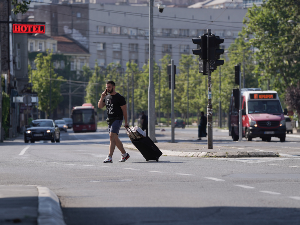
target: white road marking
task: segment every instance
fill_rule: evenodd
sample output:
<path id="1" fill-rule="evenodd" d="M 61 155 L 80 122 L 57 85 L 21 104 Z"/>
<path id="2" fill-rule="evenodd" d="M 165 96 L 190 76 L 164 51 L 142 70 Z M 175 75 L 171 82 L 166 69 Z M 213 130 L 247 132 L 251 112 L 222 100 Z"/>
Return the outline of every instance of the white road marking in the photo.
<path id="1" fill-rule="evenodd" d="M 226 181 L 221 179 L 211 177 L 203 177 L 210 180 L 219 181 Z"/>
<path id="2" fill-rule="evenodd" d="M 20 155 L 24 155 L 26 151 L 30 146 L 30 145 L 26 147 L 20 152 L 19 156 Z"/>
<path id="3" fill-rule="evenodd" d="M 300 200 L 300 197 L 298 196 L 290 196 L 289 198 L 296 200 Z"/>
<path id="4" fill-rule="evenodd" d="M 192 176 L 192 174 L 188 174 L 180 173 L 175 173 L 178 175 L 188 176 Z"/>
<path id="5" fill-rule="evenodd" d="M 69 166 L 73 166 L 77 164 L 63 164 Z"/>
<path id="6" fill-rule="evenodd" d="M 280 164 L 278 164 L 269 164 L 267 165 L 276 166 Z"/>
<path id="7" fill-rule="evenodd" d="M 123 169 L 130 170 L 136 170 L 137 171 L 141 169 L 128 168 L 125 168 Z"/>
<path id="8" fill-rule="evenodd" d="M 279 195 L 282 193 L 268 191 L 259 191 L 262 193 L 270 194 L 275 195 Z"/>
<path id="9" fill-rule="evenodd" d="M 100 166 L 104 168 L 108 167 L 110 166 Z"/>
<path id="10" fill-rule="evenodd" d="M 288 166 L 291 168 L 298 168 L 300 166 Z"/>
<path id="11" fill-rule="evenodd" d="M 82 165 L 86 167 L 91 167 L 95 165 Z"/>
<path id="12" fill-rule="evenodd" d="M 247 189 L 254 189 L 254 187 L 243 185 L 236 185 L 234 186 L 241 187 Z"/>
<path id="13" fill-rule="evenodd" d="M 150 171 L 148 172 L 157 173 L 163 173 L 160 171 Z"/>

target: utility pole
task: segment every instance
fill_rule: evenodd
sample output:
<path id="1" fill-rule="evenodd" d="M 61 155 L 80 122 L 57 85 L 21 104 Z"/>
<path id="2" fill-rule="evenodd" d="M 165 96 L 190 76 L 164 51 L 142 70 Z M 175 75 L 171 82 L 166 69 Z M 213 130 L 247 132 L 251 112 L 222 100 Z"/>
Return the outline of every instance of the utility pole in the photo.
<path id="1" fill-rule="evenodd" d="M 175 143 L 175 126 L 174 122 L 175 118 L 174 113 L 174 80 L 175 76 L 174 78 L 175 73 L 174 68 L 174 61 L 175 60 L 171 59 L 171 143 Z"/>
<path id="2" fill-rule="evenodd" d="M 149 78 L 148 99 L 148 130 L 149 138 L 154 142 L 156 142 L 155 133 L 155 92 L 154 88 L 153 67 L 153 1 L 155 0 L 149 0 Z"/>
<path id="3" fill-rule="evenodd" d="M 242 90 L 241 83 L 242 85 L 241 81 L 242 83 L 241 78 L 241 73 L 240 68 L 239 70 L 239 94 L 240 92 L 239 97 L 239 141 L 242 141 L 242 102 L 241 98 L 242 94 L 241 88 Z M 239 68 L 242 67 L 239 64 Z"/>
<path id="4" fill-rule="evenodd" d="M 131 112 L 132 125 L 134 128 L 134 73 L 131 68 L 132 76 L 132 100 L 131 109 L 132 107 Z"/>
<path id="5" fill-rule="evenodd" d="M 188 64 L 187 71 L 187 127 L 189 124 L 189 67 L 190 67 Z"/>
<path id="6" fill-rule="evenodd" d="M 129 121 L 130 117 L 129 119 L 129 74 L 127 71 L 127 103 L 128 107 L 126 107 L 127 109 L 127 115 L 128 125 L 130 120 Z"/>
<path id="7" fill-rule="evenodd" d="M 221 66 L 219 69 L 219 97 L 220 95 L 219 100 L 219 127 L 222 128 L 222 115 L 221 100 Z"/>
<path id="8" fill-rule="evenodd" d="M 208 135 L 208 149 L 213 149 L 213 141 L 212 134 L 213 136 L 212 123 L 212 99 L 211 101 L 212 94 L 211 85 L 212 87 L 211 80 L 211 71 L 212 70 L 208 69 L 208 98 L 207 113 L 207 117 Z M 209 41 L 211 34 L 211 29 L 207 29 L 208 36 L 207 41 L 207 55 L 208 57 L 210 53 L 209 50 L 210 50 L 209 46 Z M 208 59 L 207 62 L 207 68 L 210 68 L 209 61 Z"/>
<path id="9" fill-rule="evenodd" d="M 161 117 L 160 112 L 161 104 L 160 100 L 161 86 L 161 69 L 159 65 L 158 69 L 159 67 L 159 123 L 161 123 Z"/>
<path id="10" fill-rule="evenodd" d="M 49 110 L 50 108 L 49 115 L 50 120 L 51 118 L 51 91 L 52 93 L 51 86 L 51 59 L 49 59 L 49 74 L 50 72 L 49 76 L 50 74 L 49 78 L 50 77 L 49 81 L 50 83 L 49 87 L 50 91 L 49 89 L 50 93 L 49 100 L 50 100 L 49 105 Z"/>
<path id="11" fill-rule="evenodd" d="M 245 51 L 243 48 L 243 88 L 245 88 Z"/>
<path id="12" fill-rule="evenodd" d="M 1 62 L 0 65 L 0 142 L 3 142 L 2 135 L 2 81 L 1 66 Z M 0 59 L 1 57 L 1 39 L 0 41 Z M 1 35 L 1 28 L 0 30 L 0 37 Z"/>
<path id="13" fill-rule="evenodd" d="M 71 118 L 71 74 L 69 74 L 69 118 Z"/>

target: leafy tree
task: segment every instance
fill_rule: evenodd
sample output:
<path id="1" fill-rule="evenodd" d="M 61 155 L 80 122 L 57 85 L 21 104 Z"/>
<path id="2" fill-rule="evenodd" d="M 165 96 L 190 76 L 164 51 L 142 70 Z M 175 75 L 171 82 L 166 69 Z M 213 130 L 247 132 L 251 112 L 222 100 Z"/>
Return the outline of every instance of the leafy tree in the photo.
<path id="1" fill-rule="evenodd" d="M 29 76 L 29 80 L 33 85 L 33 89 L 38 93 L 39 101 L 39 109 L 44 112 L 49 116 L 57 106 L 62 99 L 60 91 L 60 87 L 62 78 L 55 73 L 52 61 L 52 53 L 45 56 L 41 53 L 36 56 L 35 62 L 37 69 L 29 72 L 30 75 L 32 72 L 32 82 L 31 80 L 31 76 Z M 51 91 L 51 108 L 50 107 L 50 100 L 49 96 L 50 92 Z M 51 75 L 51 89 L 50 91 L 50 73 Z"/>
<path id="2" fill-rule="evenodd" d="M 31 1 L 19 1 L 18 3 L 18 0 L 12 0 L 11 3 L 14 7 L 12 10 L 14 13 L 15 14 L 22 13 L 22 14 L 26 13 L 29 9 L 29 3 L 30 5 Z"/>

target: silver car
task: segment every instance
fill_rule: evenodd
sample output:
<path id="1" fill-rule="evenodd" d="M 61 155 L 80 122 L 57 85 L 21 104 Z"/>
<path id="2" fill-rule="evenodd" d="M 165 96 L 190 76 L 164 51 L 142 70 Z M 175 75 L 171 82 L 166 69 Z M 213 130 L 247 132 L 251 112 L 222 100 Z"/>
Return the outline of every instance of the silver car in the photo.
<path id="1" fill-rule="evenodd" d="M 286 126 L 286 133 L 293 133 L 292 121 L 291 120 L 288 116 L 285 116 Z"/>
<path id="2" fill-rule="evenodd" d="M 66 132 L 67 132 L 68 127 L 65 121 L 63 120 L 55 120 L 55 123 L 58 127 L 61 132 L 62 130 Z"/>

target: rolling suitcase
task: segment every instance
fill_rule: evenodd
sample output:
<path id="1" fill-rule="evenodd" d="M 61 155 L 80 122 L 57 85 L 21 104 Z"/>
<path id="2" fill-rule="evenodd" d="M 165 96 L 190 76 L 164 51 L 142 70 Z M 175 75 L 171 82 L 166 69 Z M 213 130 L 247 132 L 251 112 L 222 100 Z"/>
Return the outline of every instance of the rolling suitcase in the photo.
<path id="1" fill-rule="evenodd" d="M 141 153 L 146 160 L 147 161 L 152 160 L 156 160 L 158 163 L 159 158 L 162 154 L 162 153 L 159 149 L 153 142 L 149 137 L 137 137 L 129 128 L 130 132 L 136 137 L 134 138 L 132 138 L 129 136 L 133 144 Z M 129 130 L 126 127 L 127 131 Z"/>

